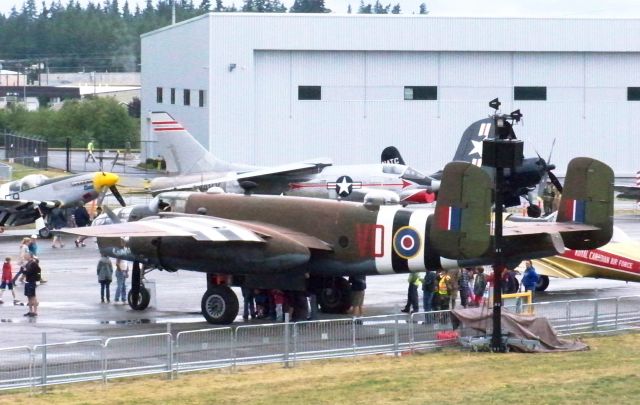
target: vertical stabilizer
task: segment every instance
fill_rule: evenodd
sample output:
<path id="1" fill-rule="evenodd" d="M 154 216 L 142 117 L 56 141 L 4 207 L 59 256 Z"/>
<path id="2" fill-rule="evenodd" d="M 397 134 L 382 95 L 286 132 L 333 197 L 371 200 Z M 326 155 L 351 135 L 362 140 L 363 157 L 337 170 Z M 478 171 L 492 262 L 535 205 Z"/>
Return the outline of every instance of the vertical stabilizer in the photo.
<path id="1" fill-rule="evenodd" d="M 176 173 L 183 175 L 210 172 L 228 172 L 235 171 L 240 172 L 253 169 L 253 167 L 234 164 L 218 159 L 205 149 L 182 125 L 166 112 L 151 112 L 151 119 L 152 130 L 157 142 L 156 147 L 157 153 L 165 159 L 167 166 L 167 172 Z"/>
<path id="2" fill-rule="evenodd" d="M 472 163 L 476 166 L 482 166 L 482 142 L 486 139 L 494 138 L 494 129 L 493 118 L 484 118 L 473 123 L 464 131 L 457 149 L 452 160 Z"/>
<path id="3" fill-rule="evenodd" d="M 451 259 L 464 259 L 481 257 L 487 253 L 491 246 L 490 221 L 492 184 L 489 175 L 483 170 L 470 163 L 460 162 L 452 162 L 445 166 L 430 234 L 430 240 L 434 248 L 444 257 Z"/>
<path id="4" fill-rule="evenodd" d="M 568 166 L 562 194 L 557 215 L 557 222 L 572 222 L 592 225 L 600 229 L 596 230 L 569 233 L 563 236 L 566 246 L 571 249 L 592 249 L 603 245 L 611 239 L 613 232 L 613 192 L 614 174 L 612 169 L 607 165 L 595 159 L 582 157 L 572 159 Z"/>
<path id="5" fill-rule="evenodd" d="M 395 146 L 388 146 L 382 151 L 381 156 L 381 164 L 393 164 L 406 165 L 406 164 L 399 151 Z"/>

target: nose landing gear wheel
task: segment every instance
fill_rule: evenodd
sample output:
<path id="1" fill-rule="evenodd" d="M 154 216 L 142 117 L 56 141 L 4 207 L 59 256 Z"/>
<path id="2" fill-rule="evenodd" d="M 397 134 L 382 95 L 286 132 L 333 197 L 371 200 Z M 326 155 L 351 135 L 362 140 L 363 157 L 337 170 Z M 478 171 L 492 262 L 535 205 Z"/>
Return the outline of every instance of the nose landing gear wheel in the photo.
<path id="1" fill-rule="evenodd" d="M 209 323 L 214 324 L 231 324 L 238 314 L 239 310 L 239 303 L 236 294 L 227 286 L 220 285 L 210 287 L 203 295 L 201 303 L 202 314 Z"/>

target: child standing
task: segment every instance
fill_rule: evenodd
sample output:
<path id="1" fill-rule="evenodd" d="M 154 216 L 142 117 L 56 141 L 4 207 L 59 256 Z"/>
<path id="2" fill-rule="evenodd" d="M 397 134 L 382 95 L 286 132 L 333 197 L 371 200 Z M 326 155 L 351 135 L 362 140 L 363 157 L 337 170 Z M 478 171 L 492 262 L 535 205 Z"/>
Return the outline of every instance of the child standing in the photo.
<path id="1" fill-rule="evenodd" d="M 11 257 L 6 257 L 2 269 L 2 278 L 0 286 L 0 304 L 4 303 L 2 297 L 6 289 L 10 290 L 13 296 L 14 300 L 14 305 L 20 305 L 21 303 L 16 299 L 16 295 L 14 289 L 11 261 Z"/>

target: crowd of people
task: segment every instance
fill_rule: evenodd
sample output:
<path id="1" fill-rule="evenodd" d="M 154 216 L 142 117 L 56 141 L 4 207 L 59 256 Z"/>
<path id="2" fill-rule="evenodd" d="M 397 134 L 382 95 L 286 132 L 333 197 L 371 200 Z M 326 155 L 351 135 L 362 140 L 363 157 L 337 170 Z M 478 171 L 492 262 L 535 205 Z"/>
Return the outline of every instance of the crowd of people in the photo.
<path id="1" fill-rule="evenodd" d="M 483 267 L 469 267 L 435 271 L 431 270 L 424 273 L 409 273 L 407 299 L 406 304 L 401 311 L 407 313 L 420 312 L 418 288 L 422 285 L 423 297 L 423 312 L 433 311 L 455 309 L 458 301 L 463 308 L 482 306 L 485 302 L 485 294 L 493 283 L 493 274 L 486 275 Z M 521 289 L 515 269 L 509 269 L 503 272 L 501 291 L 505 294 L 518 293 Z M 532 297 L 539 277 L 531 261 L 527 260 L 525 264 L 526 268 L 522 278 L 522 285 L 525 291 L 531 291 Z"/>

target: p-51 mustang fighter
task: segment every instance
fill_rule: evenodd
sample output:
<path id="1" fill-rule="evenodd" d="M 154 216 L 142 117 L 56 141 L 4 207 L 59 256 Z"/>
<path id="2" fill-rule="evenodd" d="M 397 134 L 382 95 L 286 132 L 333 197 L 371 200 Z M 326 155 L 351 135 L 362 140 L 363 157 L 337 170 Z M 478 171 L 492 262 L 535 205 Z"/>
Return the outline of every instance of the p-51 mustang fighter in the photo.
<path id="1" fill-rule="evenodd" d="M 148 295 L 141 283 L 140 264 L 168 271 L 188 270 L 206 273 L 207 285 L 201 304 L 203 314 L 208 322 L 225 324 L 233 321 L 238 314 L 238 300 L 229 285 L 253 288 L 273 288 L 300 292 L 314 290 L 324 311 L 331 312 L 344 311 L 349 305 L 349 286 L 343 276 L 403 273 L 492 263 L 491 202 L 491 178 L 486 172 L 470 163 L 452 162 L 443 171 L 439 197 L 435 209 L 384 205 L 385 199 L 371 192 L 362 203 L 281 196 L 247 195 L 216 193 L 171 192 L 158 195 L 150 206 L 132 208 L 130 222 L 97 227 L 64 229 L 68 233 L 97 237 L 101 253 L 135 262 L 129 303 L 138 310 L 148 305 Z M 526 258 L 537 258 L 559 254 L 567 247 L 573 249 L 592 249 L 609 242 L 612 230 L 613 194 L 612 190 L 613 172 L 604 163 L 588 158 L 577 158 L 570 163 L 557 222 L 518 223 L 505 224 L 504 256 L 508 263 L 517 263 Z"/>
<path id="2" fill-rule="evenodd" d="M 33 223 L 42 216 L 47 221 L 48 215 L 52 209 L 58 207 L 62 208 L 71 207 L 79 203 L 86 203 L 102 196 L 110 190 L 123 206 L 124 202 L 116 187 L 120 176 L 113 173 L 103 172 L 93 172 L 95 173 L 77 174 L 52 178 L 39 174 L 28 175 L 21 179 L 0 185 L 0 226 L 18 226 Z M 47 227 L 40 230 L 41 237 L 48 237 L 50 232 Z"/>

